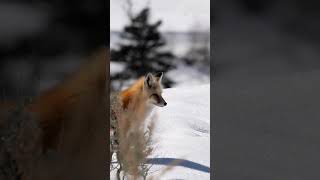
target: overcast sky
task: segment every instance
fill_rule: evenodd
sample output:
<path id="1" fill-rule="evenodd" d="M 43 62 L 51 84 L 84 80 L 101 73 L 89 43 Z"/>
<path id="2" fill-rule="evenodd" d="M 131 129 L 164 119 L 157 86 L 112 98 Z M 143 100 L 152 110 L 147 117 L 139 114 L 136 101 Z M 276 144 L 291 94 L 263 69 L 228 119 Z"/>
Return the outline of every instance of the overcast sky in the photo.
<path id="1" fill-rule="evenodd" d="M 150 0 L 150 4 L 152 12 L 151 16 L 151 20 L 163 19 L 163 23 L 161 26 L 160 30 L 165 31 L 181 31 L 185 32 L 190 30 L 193 27 L 197 27 L 198 30 L 204 30 L 210 28 L 210 0 Z M 123 4 L 126 0 L 110 0 L 110 29 L 113 31 L 117 31 L 122 29 L 124 25 L 128 23 L 123 8 Z M 141 9 L 147 2 L 147 0 L 132 0 L 134 4 L 134 10 Z"/>

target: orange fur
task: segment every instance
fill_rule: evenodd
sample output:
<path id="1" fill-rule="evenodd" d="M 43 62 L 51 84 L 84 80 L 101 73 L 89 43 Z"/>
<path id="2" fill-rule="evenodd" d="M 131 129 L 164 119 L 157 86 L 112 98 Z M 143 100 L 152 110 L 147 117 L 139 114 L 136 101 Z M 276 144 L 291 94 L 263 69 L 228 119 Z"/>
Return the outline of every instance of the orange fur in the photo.
<path id="1" fill-rule="evenodd" d="M 135 116 L 129 118 L 138 119 L 142 121 L 146 118 L 146 116 L 151 109 L 149 108 L 152 108 L 151 104 L 163 107 L 167 104 L 166 103 L 162 97 L 161 94 L 162 94 L 161 79 L 163 74 L 160 75 L 162 76 L 155 76 L 150 73 L 145 77 L 142 77 L 138 79 L 135 83 L 125 90 L 120 92 L 119 97 L 119 99 L 122 105 L 122 109 L 123 109 L 125 114 L 131 114 L 128 116 Z M 148 83 L 148 86 L 145 86 L 146 83 Z"/>
<path id="2" fill-rule="evenodd" d="M 135 83 L 125 90 L 121 91 L 119 94 L 119 99 L 121 106 L 121 113 L 117 116 L 118 120 L 119 126 L 121 129 L 120 133 L 122 137 L 126 136 L 126 135 L 132 127 L 140 126 L 142 121 L 144 120 L 145 111 L 146 107 L 147 97 L 144 93 L 144 77 L 139 78 Z"/>
<path id="3" fill-rule="evenodd" d="M 141 77 L 140 79 L 135 82 L 132 86 L 125 90 L 120 93 L 120 96 L 122 100 L 123 108 L 126 109 L 128 108 L 129 104 L 133 104 L 133 102 L 138 100 L 139 99 L 144 98 L 143 95 L 144 77 Z M 141 104 L 140 102 L 139 104 Z"/>

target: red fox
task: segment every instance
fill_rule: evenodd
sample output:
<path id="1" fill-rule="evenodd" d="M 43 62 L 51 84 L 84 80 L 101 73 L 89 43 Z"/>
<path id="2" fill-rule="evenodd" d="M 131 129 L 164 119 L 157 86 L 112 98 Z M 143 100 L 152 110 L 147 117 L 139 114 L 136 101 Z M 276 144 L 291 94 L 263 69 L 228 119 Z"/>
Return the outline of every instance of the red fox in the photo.
<path id="1" fill-rule="evenodd" d="M 130 131 L 143 124 L 143 122 L 151 111 L 154 106 L 165 107 L 167 103 L 162 96 L 162 88 L 161 81 L 163 76 L 162 72 L 154 75 L 149 73 L 144 77 L 142 77 L 136 81 L 133 85 L 126 89 L 120 92 L 111 94 L 110 99 L 111 107 L 110 112 L 111 110 L 111 124 L 110 135 L 111 139 L 110 150 L 111 152 L 110 157 L 111 161 L 112 154 L 118 149 L 116 148 L 119 144 L 119 139 L 126 138 L 123 136 L 128 136 Z"/>
<path id="2" fill-rule="evenodd" d="M 147 74 L 146 77 L 142 77 L 136 81 L 133 85 L 126 89 L 118 93 L 111 95 L 111 111 L 114 111 L 116 105 L 120 106 L 117 111 L 121 111 L 122 114 L 126 113 L 130 113 L 130 114 L 135 116 L 135 119 L 145 119 L 148 114 L 152 109 L 154 105 L 161 107 L 167 106 L 167 102 L 163 99 L 162 94 L 162 88 L 161 81 L 163 76 L 162 72 L 154 75 L 150 73 Z M 111 112 L 114 114 L 115 112 Z"/>
<path id="3" fill-rule="evenodd" d="M 36 160 L 32 171 L 28 166 L 25 173 L 23 168 L 18 170 L 23 173 L 23 179 L 54 179 L 58 178 L 62 180 L 71 179 L 103 179 L 105 175 L 105 165 L 108 158 L 108 151 L 103 147 L 108 143 L 106 130 L 108 127 L 108 113 L 105 109 L 108 107 L 106 99 L 110 89 L 106 87 L 109 73 L 109 49 L 103 48 L 90 57 L 88 62 L 66 80 L 50 90 L 45 92 L 24 107 L 24 111 L 31 113 L 39 123 L 42 132 L 41 143 L 43 154 L 47 152 L 54 152 L 57 158 L 46 158 L 42 161 Z M 14 103 L 8 102 L 2 102 L 0 107 L 3 110 L 17 107 Z M 0 114 L 0 128 L 8 119 L 6 114 Z M 27 176 L 28 172 L 34 176 Z M 28 142 L 32 142 L 31 138 Z"/>
<path id="4" fill-rule="evenodd" d="M 140 109 L 146 109 L 151 104 L 162 107 L 167 105 L 166 101 L 162 98 L 162 89 L 161 82 L 163 74 L 162 72 L 154 75 L 153 76 L 150 72 L 145 78 L 143 77 L 141 78 L 135 83 L 132 86 L 125 90 L 120 93 L 120 98 L 122 102 L 124 110 L 125 109 L 127 109 L 135 112 L 139 112 Z"/>

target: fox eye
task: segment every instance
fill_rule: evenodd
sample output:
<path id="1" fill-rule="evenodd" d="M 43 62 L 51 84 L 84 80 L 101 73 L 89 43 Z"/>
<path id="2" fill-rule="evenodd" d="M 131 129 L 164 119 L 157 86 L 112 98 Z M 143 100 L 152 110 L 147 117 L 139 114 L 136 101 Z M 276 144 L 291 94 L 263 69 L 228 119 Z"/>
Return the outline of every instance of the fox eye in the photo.
<path id="1" fill-rule="evenodd" d="M 154 96 L 154 97 L 158 97 L 158 95 L 156 94 L 152 94 L 151 97 Z"/>
<path id="2" fill-rule="evenodd" d="M 151 97 L 154 97 L 158 102 L 159 100 L 159 96 L 156 94 L 152 94 Z"/>

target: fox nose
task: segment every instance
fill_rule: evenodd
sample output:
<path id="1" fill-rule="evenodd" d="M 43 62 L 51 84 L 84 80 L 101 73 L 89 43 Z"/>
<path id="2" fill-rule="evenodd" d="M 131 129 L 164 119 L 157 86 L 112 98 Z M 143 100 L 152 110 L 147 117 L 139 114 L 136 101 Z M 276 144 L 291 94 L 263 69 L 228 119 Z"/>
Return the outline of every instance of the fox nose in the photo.
<path id="1" fill-rule="evenodd" d="M 166 104 L 168 103 L 164 102 L 164 106 L 168 105 Z"/>

